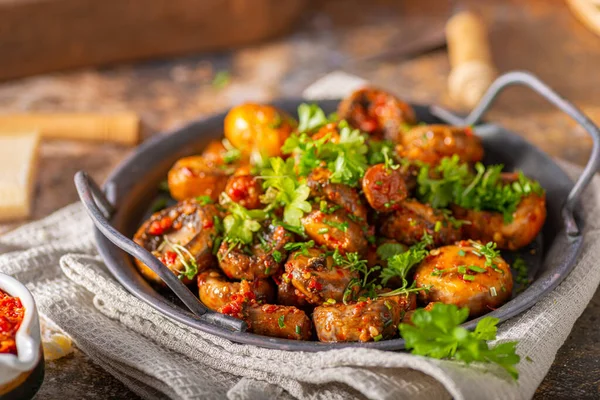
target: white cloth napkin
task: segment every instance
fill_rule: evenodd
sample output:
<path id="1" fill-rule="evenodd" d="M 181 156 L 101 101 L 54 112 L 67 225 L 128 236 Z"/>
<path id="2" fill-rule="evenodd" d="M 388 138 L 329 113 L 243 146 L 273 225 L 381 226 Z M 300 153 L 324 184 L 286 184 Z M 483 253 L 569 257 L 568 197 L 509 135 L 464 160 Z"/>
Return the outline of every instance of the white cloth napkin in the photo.
<path id="1" fill-rule="evenodd" d="M 264 399 L 347 399 L 358 398 L 385 399 L 526 399 L 531 397 L 549 369 L 556 353 L 594 293 L 600 281 L 600 271 L 597 267 L 600 255 L 600 179 L 596 178 L 582 197 L 586 222 L 584 248 L 574 270 L 559 287 L 526 312 L 501 325 L 498 339 L 520 341 L 517 350 L 522 357 L 519 382 L 515 383 L 501 369 L 476 364 L 466 367 L 459 363 L 422 358 L 401 352 L 386 352 L 364 349 L 345 349 L 316 353 L 286 352 L 236 344 L 189 328 L 165 317 L 127 292 L 110 276 L 95 250 L 91 224 L 80 203 L 69 206 L 42 220 L 25 226 L 0 237 L 0 272 L 8 273 L 26 284 L 34 295 L 40 311 L 73 338 L 78 347 L 143 398 L 206 399 L 224 398 L 245 400 Z M 338 73 L 333 89 L 327 81 L 321 84 L 329 95 L 337 87 L 349 90 L 361 82 L 353 79 L 346 85 Z M 578 168 L 562 164 L 573 178 L 581 172 Z M 312 87 L 309 93 L 313 98 L 319 90 Z M 345 95 L 337 91 L 333 96 Z"/>

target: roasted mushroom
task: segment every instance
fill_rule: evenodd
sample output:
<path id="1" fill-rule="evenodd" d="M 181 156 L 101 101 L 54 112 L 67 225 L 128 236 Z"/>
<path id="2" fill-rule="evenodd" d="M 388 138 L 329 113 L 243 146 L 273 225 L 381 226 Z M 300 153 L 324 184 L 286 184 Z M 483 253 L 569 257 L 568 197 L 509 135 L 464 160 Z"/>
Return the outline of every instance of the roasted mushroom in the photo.
<path id="1" fill-rule="evenodd" d="M 380 297 L 374 300 L 370 299 L 349 304 L 338 303 L 334 304 L 326 304 L 316 307 L 313 313 L 313 320 L 318 339 L 323 342 L 359 342 L 377 341 L 395 337 L 398 332 L 398 325 L 405 311 L 414 309 L 416 304 L 415 295 L 401 296 Z"/>
<path id="2" fill-rule="evenodd" d="M 217 310 L 232 300 L 232 296 L 235 294 L 251 292 L 258 304 L 272 303 L 275 297 L 275 293 L 272 284 L 267 280 L 260 279 L 253 281 L 249 281 L 233 282 L 228 280 L 217 270 L 212 269 L 200 273 L 197 279 L 200 300 L 209 308 L 213 310 Z"/>
<path id="3" fill-rule="evenodd" d="M 375 138 L 380 139 L 384 138 L 396 142 L 400 140 L 402 133 L 402 127 L 405 125 L 412 125 L 416 123 L 415 113 L 411 106 L 395 97 L 391 94 L 379 89 L 371 88 L 364 88 L 354 92 L 340 103 L 338 109 L 339 118 L 348 121 L 350 125 L 363 131 Z"/>
<path id="4" fill-rule="evenodd" d="M 510 222 L 505 221 L 502 213 L 489 211 L 480 211 L 453 206 L 451 207 L 456 218 L 467 221 L 462 227 L 463 236 L 484 242 L 494 241 L 500 249 L 517 250 L 531 243 L 543 227 L 546 217 L 546 207 L 545 194 L 541 195 L 532 193 L 521 200 Z"/>
<path id="5" fill-rule="evenodd" d="M 463 128 L 444 125 L 424 125 L 414 127 L 403 135 L 401 141 L 396 150 L 400 157 L 413 161 L 417 161 L 432 165 L 437 165 L 445 157 L 449 157 L 456 154 L 462 162 L 474 163 L 482 160 L 484 153 L 483 147 L 480 138 L 475 135 L 470 127 Z"/>
<path id="6" fill-rule="evenodd" d="M 235 299 L 218 310 L 220 312 L 245 321 L 248 325 L 248 331 L 256 334 L 274 337 L 297 340 L 308 340 L 312 337 L 311 323 L 304 311 L 300 310 L 295 307 L 269 304 L 260 305 L 253 301 L 241 296 L 235 296 Z"/>
<path id="7" fill-rule="evenodd" d="M 333 250 L 338 249 L 343 253 L 352 252 L 356 252 L 362 255 L 366 254 L 367 246 L 366 236 L 360 225 L 351 218 L 346 211 L 342 209 L 338 209 L 332 212 L 331 204 L 324 206 L 324 211 L 320 211 L 320 205 L 314 207 L 312 211 L 304 216 L 301 221 L 309 238 L 313 240 L 319 245 L 325 246 Z"/>
<path id="8" fill-rule="evenodd" d="M 191 282 L 199 272 L 213 265 L 215 261 L 212 251 L 213 242 L 217 234 L 215 226 L 215 220 L 218 216 L 218 211 L 214 205 L 201 205 L 194 200 L 186 200 L 154 214 L 138 229 L 133 238 L 136 243 L 150 251 L 187 284 Z M 142 274 L 150 281 L 163 285 L 162 280 L 147 266 L 136 259 L 136 265 Z"/>
<path id="9" fill-rule="evenodd" d="M 417 287 L 429 288 L 428 290 L 419 292 L 419 299 L 426 304 L 430 302 L 441 302 L 447 304 L 454 304 L 460 308 L 469 307 L 471 317 L 475 317 L 495 309 L 504 303 L 510 298 L 513 285 L 513 280 L 509 265 L 499 256 L 492 257 L 481 251 L 484 245 L 478 242 L 470 241 L 463 241 L 455 245 L 441 247 L 431 251 L 429 256 L 416 268 L 414 279 Z"/>
<path id="10" fill-rule="evenodd" d="M 453 243 L 461 239 L 461 232 L 459 227 L 455 225 L 454 221 L 450 220 L 447 214 L 439 210 L 434 209 L 430 206 L 414 200 L 407 200 L 402 202 L 396 211 L 391 214 L 384 216 L 381 227 L 381 234 L 388 238 L 394 239 L 403 244 L 410 245 L 417 243 L 423 238 L 425 232 L 433 237 L 433 247 Z"/>
<path id="11" fill-rule="evenodd" d="M 256 235 L 255 242 L 249 246 L 244 246 L 240 244 L 234 244 L 224 241 L 219 248 L 217 255 L 219 262 L 219 266 L 226 276 L 233 279 L 241 279 L 252 280 L 264 278 L 277 274 L 281 265 L 287 256 L 287 252 L 284 248 L 285 244 L 293 241 L 293 236 L 289 233 L 281 226 L 276 226 L 266 222 L 265 228 L 261 233 Z"/>
<path id="12" fill-rule="evenodd" d="M 357 218 L 357 221 L 367 222 L 367 210 L 360 197 L 356 189 L 340 183 L 334 183 L 330 182 L 331 171 L 323 168 L 317 168 L 307 177 L 307 183 L 311 191 L 311 196 L 322 198 L 342 208 Z"/>
<path id="13" fill-rule="evenodd" d="M 284 280 L 285 271 L 282 271 L 282 275 L 273 278 L 277 286 L 277 304 L 289 306 L 294 306 L 300 309 L 306 310 L 312 307 L 307 301 L 305 296 L 298 290 L 292 285 L 291 280 L 286 276 Z"/>
<path id="14" fill-rule="evenodd" d="M 339 266 L 335 266 L 332 257 L 326 255 L 324 250 L 313 248 L 302 251 L 297 251 L 290 254 L 285 265 L 285 272 L 283 279 L 289 280 L 295 288 L 303 294 L 309 303 L 318 305 L 328 301 L 332 301 L 339 302 L 343 301 L 345 291 L 353 279 L 357 281 L 359 277 L 358 273 Z"/>

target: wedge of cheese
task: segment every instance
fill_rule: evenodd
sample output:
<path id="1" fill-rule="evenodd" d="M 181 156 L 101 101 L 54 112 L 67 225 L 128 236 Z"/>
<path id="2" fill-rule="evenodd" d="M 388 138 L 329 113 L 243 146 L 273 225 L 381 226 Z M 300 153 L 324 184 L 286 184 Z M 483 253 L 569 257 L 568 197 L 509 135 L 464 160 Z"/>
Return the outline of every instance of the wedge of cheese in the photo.
<path id="1" fill-rule="evenodd" d="M 14 220 L 28 217 L 31 212 L 31 204 L 37 168 L 39 137 L 38 133 L 0 134 L 0 221 Z"/>

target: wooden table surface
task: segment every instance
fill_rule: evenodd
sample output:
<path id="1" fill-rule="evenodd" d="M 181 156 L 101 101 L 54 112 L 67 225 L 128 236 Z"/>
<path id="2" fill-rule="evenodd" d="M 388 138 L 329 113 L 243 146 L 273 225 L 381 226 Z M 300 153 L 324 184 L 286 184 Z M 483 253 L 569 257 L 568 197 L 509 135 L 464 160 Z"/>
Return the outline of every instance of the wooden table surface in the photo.
<path id="1" fill-rule="evenodd" d="M 245 100 L 266 101 L 279 97 L 298 96 L 306 86 L 332 70 L 341 69 L 357 74 L 414 102 L 443 104 L 452 107 L 445 90 L 449 68 L 446 51 L 440 50 L 408 60 L 389 60 L 379 63 L 354 63 L 353 59 L 393 48 L 394 44 L 429 30 L 441 29 L 449 13 L 446 2 L 373 1 L 368 7 L 361 1 L 327 0 L 312 7 L 293 34 L 267 43 L 217 54 L 190 56 L 169 60 L 74 71 L 0 83 L 0 111 L 110 111 L 132 110 L 140 114 L 144 124 L 144 137 L 159 134 L 188 120 L 222 110 Z M 572 17 L 561 0 L 513 0 L 475 1 L 462 1 L 480 11 L 490 25 L 493 53 L 499 70 L 527 69 L 533 72 L 596 119 L 600 116 L 599 91 L 600 39 L 589 32 Z M 48 140 L 41 145 L 41 159 L 33 218 L 40 218 L 61 207 L 77 200 L 71 177 L 77 170 L 84 169 L 100 182 L 133 149 L 111 144 Z M 504 94 L 488 117 L 513 129 L 552 155 L 584 165 L 592 144 L 583 131 L 533 93 L 515 87 Z M 594 328 L 600 315 L 600 291 L 595 296 L 559 352 L 552 368 L 536 394 L 536 398 L 598 398 L 600 394 L 600 331 Z M 71 356 L 48 364 L 46 380 L 37 398 L 138 398 L 117 380 L 87 359 L 80 351 Z M 215 85 L 212 80 L 218 71 L 226 71 L 230 78 L 226 85 Z M 20 223 L 1 226 L 4 232 Z"/>

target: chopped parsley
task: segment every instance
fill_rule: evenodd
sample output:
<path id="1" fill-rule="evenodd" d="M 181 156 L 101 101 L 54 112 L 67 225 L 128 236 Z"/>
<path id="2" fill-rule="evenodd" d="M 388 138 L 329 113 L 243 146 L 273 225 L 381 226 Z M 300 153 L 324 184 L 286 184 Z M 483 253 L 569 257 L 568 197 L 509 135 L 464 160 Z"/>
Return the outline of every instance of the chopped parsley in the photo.
<path id="1" fill-rule="evenodd" d="M 334 228 L 343 231 L 341 232 L 346 232 L 349 226 L 349 223 L 346 221 L 342 223 L 331 221 L 323 220 L 322 222 L 326 225 L 330 226 Z"/>
<path id="2" fill-rule="evenodd" d="M 202 196 L 200 196 L 196 197 L 196 201 L 201 205 L 203 206 L 214 203 L 210 196 L 204 195 Z"/>
<path id="3" fill-rule="evenodd" d="M 281 252 L 277 250 L 274 250 L 271 254 L 274 260 L 278 263 L 282 261 L 283 256 Z"/>
<path id="4" fill-rule="evenodd" d="M 286 326 L 284 322 L 285 317 L 286 316 L 282 315 L 278 318 L 278 324 L 279 328 L 285 328 L 285 326 Z"/>
<path id="5" fill-rule="evenodd" d="M 291 252 L 294 251 L 299 251 L 302 255 L 307 256 L 309 255 L 308 250 L 313 248 L 315 244 L 313 240 L 309 240 L 311 241 L 305 242 L 287 243 L 284 245 L 284 249 Z"/>
<path id="6" fill-rule="evenodd" d="M 458 155 L 444 158 L 438 166 L 434 167 L 422 165 L 417 178 L 418 186 L 418 198 L 423 202 L 428 203 L 435 208 L 447 208 L 451 203 L 467 209 L 496 211 L 502 213 L 505 221 L 510 222 L 522 198 L 533 193 L 540 194 L 544 192 L 539 183 L 524 176 L 522 172 L 518 173 L 517 180 L 511 183 L 506 183 L 502 180 L 501 173 L 503 168 L 502 164 L 486 166 L 480 163 L 475 164 L 475 173 L 471 172 L 468 164 L 460 162 Z"/>

